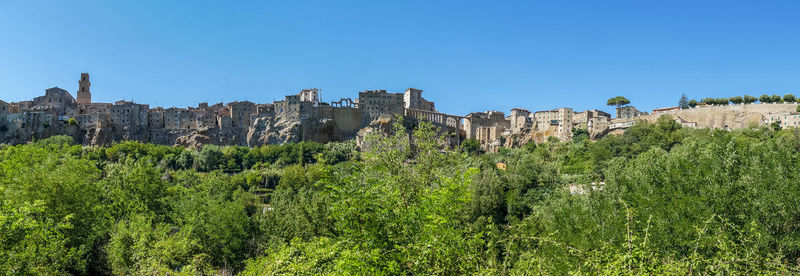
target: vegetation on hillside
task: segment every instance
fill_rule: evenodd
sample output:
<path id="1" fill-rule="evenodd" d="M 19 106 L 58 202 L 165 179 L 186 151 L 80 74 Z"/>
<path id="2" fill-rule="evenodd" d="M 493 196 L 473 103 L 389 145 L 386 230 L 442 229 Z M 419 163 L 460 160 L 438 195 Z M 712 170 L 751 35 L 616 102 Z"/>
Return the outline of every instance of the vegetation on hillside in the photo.
<path id="1" fill-rule="evenodd" d="M 751 104 L 757 101 L 760 103 L 797 103 L 798 99 L 792 93 L 786 94 L 782 97 L 776 94 L 771 95 L 764 94 L 757 98 L 749 95 L 739 96 L 735 96 L 728 98 L 704 98 L 699 102 L 709 105 L 728 105 L 729 103 L 738 104 Z M 685 98 L 685 94 L 680 97 L 679 105 L 683 110 L 687 107 L 693 108 L 698 105 L 698 101 L 693 99 L 688 102 L 684 106 Z"/>
<path id="2" fill-rule="evenodd" d="M 0 270 L 5 274 L 211 274 L 225 271 L 247 275 L 282 274 L 666 274 L 799 274 L 800 240 L 800 132 L 758 127 L 734 131 L 687 129 L 665 117 L 653 124 L 637 124 L 620 136 L 610 136 L 597 141 L 553 142 L 485 154 L 471 140 L 463 150 L 445 148 L 431 125 L 423 122 L 409 130 L 397 123 L 394 136 L 369 138 L 370 148 L 359 153 L 353 142 L 322 144 L 309 142 L 253 148 L 205 146 L 200 151 L 132 142 L 103 147 L 74 146 L 68 137 L 55 137 L 24 145 L 0 145 Z M 583 188 L 581 193 L 570 193 L 569 185 Z M 582 185 L 601 181 L 605 184 Z"/>

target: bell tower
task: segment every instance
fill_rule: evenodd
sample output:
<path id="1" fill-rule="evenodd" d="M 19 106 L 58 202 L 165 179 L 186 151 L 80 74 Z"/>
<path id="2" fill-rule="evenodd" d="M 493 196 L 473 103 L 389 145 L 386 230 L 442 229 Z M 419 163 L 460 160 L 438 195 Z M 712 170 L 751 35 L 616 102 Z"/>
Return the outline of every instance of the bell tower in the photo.
<path id="1" fill-rule="evenodd" d="M 89 73 L 81 73 L 81 77 L 79 81 L 79 89 L 77 93 L 77 104 L 81 105 L 91 104 L 91 97 L 90 88 L 91 84 L 89 80 Z"/>

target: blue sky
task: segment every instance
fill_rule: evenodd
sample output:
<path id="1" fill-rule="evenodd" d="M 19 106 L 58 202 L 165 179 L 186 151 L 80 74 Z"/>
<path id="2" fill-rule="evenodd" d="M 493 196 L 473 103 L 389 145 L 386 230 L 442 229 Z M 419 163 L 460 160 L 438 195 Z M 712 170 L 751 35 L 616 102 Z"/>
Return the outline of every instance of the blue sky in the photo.
<path id="1" fill-rule="evenodd" d="M 456 114 L 487 110 L 507 111 L 513 107 L 541 110 L 567 106 L 580 110 L 592 108 L 611 110 L 604 105 L 607 98 L 619 95 L 628 97 L 635 106 L 645 109 L 675 105 L 682 92 L 693 98 L 792 93 L 800 94 L 800 1 L 367 1 L 7 1 L 0 6 L 0 99 L 8 101 L 26 100 L 43 94 L 45 89 L 56 85 L 75 93 L 80 71 L 91 72 L 93 100 L 107 102 L 123 99 L 161 106 L 190 106 L 202 101 L 215 102 L 241 100 L 269 102 L 305 88 L 320 87 L 324 102 L 357 95 L 358 90 L 385 89 L 398 92 L 410 87 L 424 89 L 423 96 L 434 101 L 441 112 Z"/>

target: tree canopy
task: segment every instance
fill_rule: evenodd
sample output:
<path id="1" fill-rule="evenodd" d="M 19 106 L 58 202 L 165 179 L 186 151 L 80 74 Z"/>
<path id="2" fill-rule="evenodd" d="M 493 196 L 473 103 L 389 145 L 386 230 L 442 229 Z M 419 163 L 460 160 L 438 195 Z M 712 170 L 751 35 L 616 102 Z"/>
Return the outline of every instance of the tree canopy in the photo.
<path id="1" fill-rule="evenodd" d="M 608 99 L 607 104 L 608 106 L 612 106 L 619 107 L 629 104 L 630 104 L 630 101 L 626 98 L 622 96 L 618 96 Z"/>
<path id="2" fill-rule="evenodd" d="M 678 107 L 681 109 L 687 109 L 690 107 L 688 97 L 684 94 L 682 94 L 680 98 L 678 103 Z"/>

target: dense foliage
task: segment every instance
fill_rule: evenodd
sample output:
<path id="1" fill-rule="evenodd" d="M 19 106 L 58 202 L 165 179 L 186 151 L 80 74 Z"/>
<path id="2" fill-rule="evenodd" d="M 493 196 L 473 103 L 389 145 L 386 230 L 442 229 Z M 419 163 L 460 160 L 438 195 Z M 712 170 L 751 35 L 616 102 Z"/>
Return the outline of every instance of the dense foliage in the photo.
<path id="1" fill-rule="evenodd" d="M 5 274 L 210 274 L 228 272 L 250 275 L 279 274 L 585 274 L 797 274 L 800 251 L 800 132 L 762 127 L 733 131 L 686 129 L 666 117 L 653 124 L 640 123 L 619 136 L 611 136 L 595 141 L 553 142 L 481 154 L 475 140 L 466 142 L 464 149 L 448 149 L 431 125 L 424 123 L 408 129 L 397 123 L 394 136 L 368 138 L 367 148 L 359 152 L 353 142 L 321 144 L 307 142 L 254 148 L 206 146 L 196 150 L 130 142 L 104 147 L 74 146 L 68 137 L 55 137 L 24 145 L 0 147 L 0 269 Z"/>
<path id="2" fill-rule="evenodd" d="M 761 103 L 795 103 L 799 101 L 793 94 L 789 93 L 782 96 L 775 94 L 771 95 L 764 94 L 757 98 L 749 95 L 739 96 L 735 96 L 728 98 L 704 98 L 699 102 L 711 105 L 728 105 L 729 103 L 738 104 L 751 104 L 757 101 Z M 684 105 L 685 99 L 686 99 L 684 94 L 679 101 L 679 107 L 683 109 L 696 106 L 698 102 L 693 99 L 688 102 Z"/>

